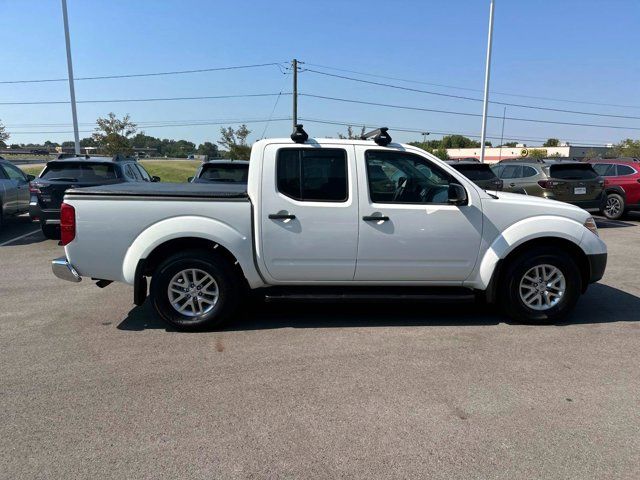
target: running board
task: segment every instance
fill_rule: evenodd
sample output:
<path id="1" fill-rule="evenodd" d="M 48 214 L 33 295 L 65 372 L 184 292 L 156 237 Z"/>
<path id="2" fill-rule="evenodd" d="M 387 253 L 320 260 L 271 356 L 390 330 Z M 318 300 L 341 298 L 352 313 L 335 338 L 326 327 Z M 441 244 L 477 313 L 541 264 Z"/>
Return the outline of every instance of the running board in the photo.
<path id="1" fill-rule="evenodd" d="M 435 302 L 474 302 L 476 298 L 475 291 L 465 288 L 437 288 L 431 289 L 411 287 L 404 287 L 382 288 L 378 289 L 346 287 L 342 289 L 336 288 L 334 292 L 323 289 L 304 288 L 306 289 L 274 290 L 270 289 L 264 293 L 265 302 L 277 302 L 281 301 L 292 302 L 358 302 L 365 301 L 369 302 L 404 301 Z"/>

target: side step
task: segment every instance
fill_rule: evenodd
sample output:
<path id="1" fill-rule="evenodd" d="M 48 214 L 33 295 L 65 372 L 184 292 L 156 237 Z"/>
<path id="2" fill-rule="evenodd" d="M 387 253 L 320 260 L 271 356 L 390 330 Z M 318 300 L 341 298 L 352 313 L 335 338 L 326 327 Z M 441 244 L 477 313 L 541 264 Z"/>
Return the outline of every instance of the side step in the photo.
<path id="1" fill-rule="evenodd" d="M 471 289 L 459 287 L 437 287 L 433 288 L 417 287 L 298 287 L 294 288 L 269 288 L 264 293 L 265 302 L 277 302 L 281 301 L 292 302 L 394 302 L 410 301 L 451 303 L 456 302 L 474 302 L 476 298 L 475 292 Z"/>

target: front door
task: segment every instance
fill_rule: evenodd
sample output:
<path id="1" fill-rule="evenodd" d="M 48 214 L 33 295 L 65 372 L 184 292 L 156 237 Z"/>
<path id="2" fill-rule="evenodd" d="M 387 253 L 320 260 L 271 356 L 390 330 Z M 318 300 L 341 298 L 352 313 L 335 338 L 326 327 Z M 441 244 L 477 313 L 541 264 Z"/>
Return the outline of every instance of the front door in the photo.
<path id="1" fill-rule="evenodd" d="M 471 188 L 466 188 L 468 199 L 466 205 L 451 205 L 448 200 L 449 183 L 457 182 L 454 177 L 424 156 L 404 151 L 387 149 L 383 150 L 363 146 L 356 147 L 357 163 L 359 169 L 360 227 L 356 273 L 356 281 L 430 282 L 457 285 L 467 278 L 475 266 L 480 246 L 482 227 L 482 214 L 478 192 Z"/>
<path id="2" fill-rule="evenodd" d="M 12 165 L 5 164 L 0 168 L 4 168 L 4 171 L 9 180 L 7 183 L 7 191 L 11 200 L 7 213 L 14 214 L 23 213 L 28 211 L 30 198 L 29 185 L 28 179 L 22 170 Z"/>
<path id="3" fill-rule="evenodd" d="M 262 165 L 261 202 L 259 213 L 261 247 L 258 253 L 271 279 L 280 282 L 352 281 L 354 276 L 358 236 L 358 210 L 355 183 L 355 162 L 353 146 L 271 144 L 265 148 Z"/>

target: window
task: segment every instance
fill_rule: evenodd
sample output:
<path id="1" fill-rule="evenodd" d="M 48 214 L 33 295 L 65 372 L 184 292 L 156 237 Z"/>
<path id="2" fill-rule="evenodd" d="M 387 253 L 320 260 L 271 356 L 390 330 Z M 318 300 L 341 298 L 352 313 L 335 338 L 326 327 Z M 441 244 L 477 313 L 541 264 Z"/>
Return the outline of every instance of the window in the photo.
<path id="1" fill-rule="evenodd" d="M 278 191 L 291 198 L 302 201 L 318 201 L 341 202 L 348 200 L 347 163 L 346 151 L 342 149 L 319 149 L 311 148 L 301 149 L 287 148 L 278 150 L 276 169 Z"/>
<path id="2" fill-rule="evenodd" d="M 126 164 L 124 167 L 124 172 L 126 177 L 131 180 L 136 181 L 140 181 L 141 179 L 140 173 L 136 170 L 138 169 L 133 168 L 131 164 Z"/>
<path id="3" fill-rule="evenodd" d="M 550 177 L 557 179 L 570 180 L 587 180 L 599 177 L 590 164 L 584 163 L 582 164 L 569 164 L 565 165 L 559 164 L 550 166 Z"/>
<path id="4" fill-rule="evenodd" d="M 143 181 L 150 182 L 152 181 L 151 177 L 145 169 L 139 164 L 135 164 L 134 167 L 137 169 L 141 176 Z"/>
<path id="5" fill-rule="evenodd" d="M 632 175 L 636 173 L 634 169 L 632 167 L 625 165 L 618 164 L 617 167 L 617 175 L 620 176 Z"/>
<path id="6" fill-rule="evenodd" d="M 522 178 L 527 178 L 532 177 L 537 175 L 538 173 L 535 168 L 528 166 L 523 166 L 522 169 Z"/>
<path id="7" fill-rule="evenodd" d="M 448 188 L 452 178 L 446 173 L 424 158 L 410 153 L 389 151 L 368 150 L 365 155 L 369 189 L 371 201 L 375 203 L 412 203 L 416 204 L 435 203 L 448 204 Z"/>
<path id="8" fill-rule="evenodd" d="M 208 163 L 203 165 L 199 177 L 200 179 L 207 180 L 214 182 L 237 183 L 247 183 L 248 180 L 249 164 L 227 163 Z"/>
<path id="9" fill-rule="evenodd" d="M 12 165 L 4 164 L 3 166 L 6 173 L 9 179 L 18 181 L 23 182 L 27 181 L 25 174 L 18 168 Z"/>
<path id="10" fill-rule="evenodd" d="M 488 165 L 484 164 L 452 164 L 451 166 L 464 175 L 469 179 L 473 181 L 492 180 L 497 178 L 492 169 Z"/>
<path id="11" fill-rule="evenodd" d="M 499 178 L 508 179 L 522 178 L 522 165 L 506 165 Z"/>
<path id="12" fill-rule="evenodd" d="M 599 176 L 615 176 L 615 166 L 612 164 L 607 164 L 601 163 L 603 164 L 593 164 L 593 168 Z"/>
<path id="13" fill-rule="evenodd" d="M 106 163 L 97 163 L 73 162 L 66 161 L 62 162 L 50 162 L 40 177 L 49 180 L 81 181 L 81 180 L 90 182 L 94 181 L 115 179 L 117 176 L 113 165 Z"/>

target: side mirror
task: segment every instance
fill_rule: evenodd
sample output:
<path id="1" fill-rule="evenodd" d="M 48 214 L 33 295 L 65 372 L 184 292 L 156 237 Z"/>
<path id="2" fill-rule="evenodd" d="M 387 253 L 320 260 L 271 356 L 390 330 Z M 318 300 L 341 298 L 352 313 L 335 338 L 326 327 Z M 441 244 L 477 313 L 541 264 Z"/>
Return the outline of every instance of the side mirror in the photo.
<path id="1" fill-rule="evenodd" d="M 193 182 L 194 178 L 193 176 L 189 177 L 188 177 L 187 181 L 190 183 Z"/>
<path id="2" fill-rule="evenodd" d="M 27 177 L 27 181 L 31 181 L 35 180 L 36 177 L 35 176 L 31 174 L 27 174 L 26 177 Z"/>
<path id="3" fill-rule="evenodd" d="M 448 188 L 448 200 L 450 204 L 457 205 L 461 205 L 467 203 L 467 196 L 466 191 L 462 185 L 455 183 L 451 183 Z"/>
<path id="4" fill-rule="evenodd" d="M 158 176 L 152 176 L 151 179 L 152 177 L 152 182 L 160 182 L 161 180 L 162 179 Z"/>

